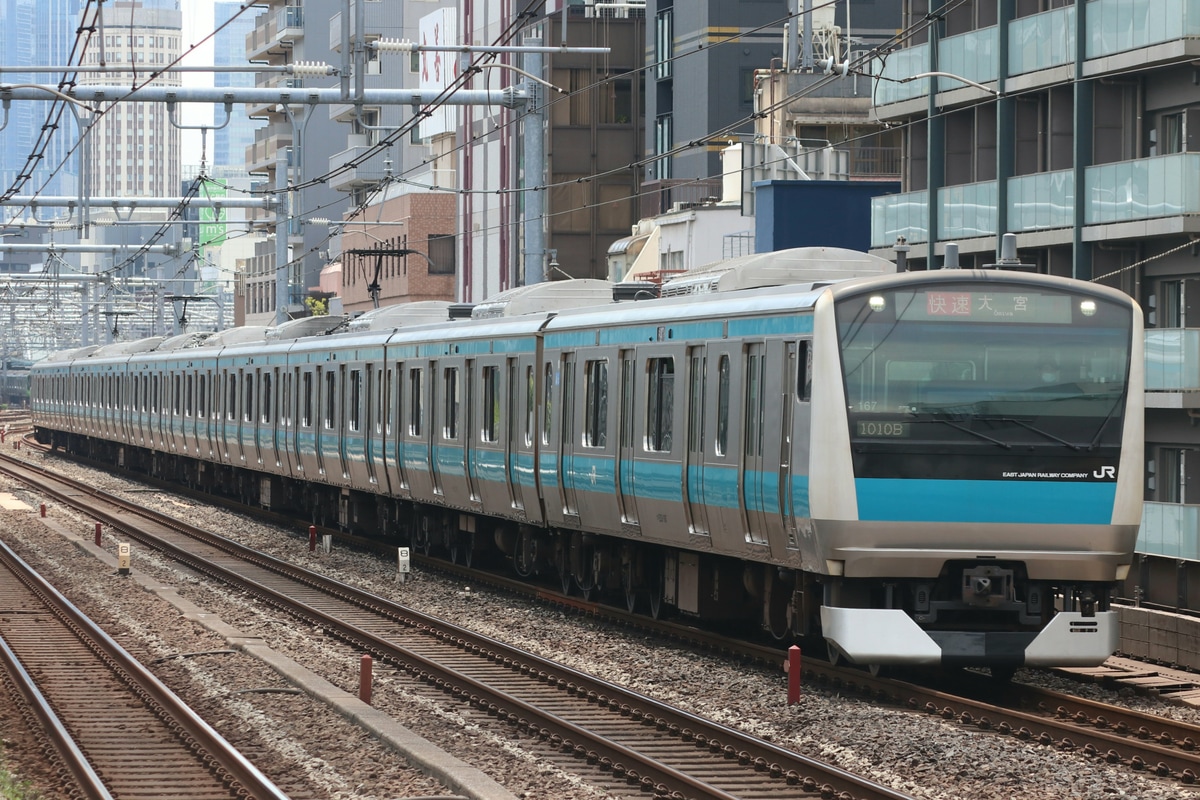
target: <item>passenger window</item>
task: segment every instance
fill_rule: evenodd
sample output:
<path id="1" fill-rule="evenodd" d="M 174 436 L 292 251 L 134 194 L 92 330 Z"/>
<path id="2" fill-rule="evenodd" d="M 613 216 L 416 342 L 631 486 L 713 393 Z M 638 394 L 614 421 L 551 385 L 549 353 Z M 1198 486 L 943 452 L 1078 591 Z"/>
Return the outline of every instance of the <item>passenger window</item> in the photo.
<path id="1" fill-rule="evenodd" d="M 450 440 L 457 439 L 459 407 L 460 403 L 458 373 L 458 368 L 452 367 L 444 369 L 444 396 L 445 400 L 443 438 Z"/>
<path id="2" fill-rule="evenodd" d="M 812 353 L 811 342 L 803 339 L 799 344 L 799 350 L 797 382 L 797 398 L 804 402 L 810 402 L 812 391 Z"/>
<path id="3" fill-rule="evenodd" d="M 410 369 L 410 418 L 409 429 L 410 435 L 418 437 L 422 435 L 423 403 L 422 382 L 423 370 L 419 368 Z"/>
<path id="4" fill-rule="evenodd" d="M 313 374 L 310 372 L 304 372 L 302 380 L 303 406 L 303 410 L 301 422 L 302 426 L 310 428 L 313 424 Z"/>
<path id="5" fill-rule="evenodd" d="M 331 430 L 335 428 L 336 398 L 336 374 L 333 372 L 325 372 L 325 380 L 326 394 L 324 412 L 324 427 Z"/>
<path id="6" fill-rule="evenodd" d="M 553 368 L 553 364 L 549 362 L 545 364 L 543 377 L 544 383 L 543 391 L 544 393 L 544 413 L 542 435 L 542 444 L 546 445 L 550 444 L 550 434 L 553 420 L 552 411 L 552 400 L 554 383 L 553 379 L 554 373 Z"/>
<path id="7" fill-rule="evenodd" d="M 526 366 L 526 404 L 527 402 L 525 421 L 524 439 L 526 447 L 532 445 L 536 403 L 535 392 L 534 370 L 532 366 Z"/>
<path id="8" fill-rule="evenodd" d="M 645 447 L 647 451 L 670 452 L 672 447 L 673 417 L 673 397 L 674 369 L 673 358 L 652 358 L 647 361 L 647 370 L 648 386 Z"/>
<path id="9" fill-rule="evenodd" d="M 271 424 L 273 420 L 272 399 L 272 377 L 269 373 L 262 376 L 262 408 L 261 421 L 266 424 Z"/>
<path id="10" fill-rule="evenodd" d="M 361 413 L 360 409 L 362 397 L 361 398 L 362 375 L 360 370 L 355 369 L 350 371 L 350 394 L 348 415 L 349 419 L 349 430 L 353 432 L 359 431 L 361 422 Z"/>
<path id="11" fill-rule="evenodd" d="M 500 410 L 498 388 L 498 368 L 494 366 L 487 366 L 482 369 L 483 395 L 483 414 L 481 434 L 482 441 L 489 442 L 496 442 Z"/>
<path id="12" fill-rule="evenodd" d="M 607 360 L 586 361 L 585 368 L 585 400 L 584 445 L 594 447 L 605 447 L 607 439 L 607 406 L 608 384 Z"/>

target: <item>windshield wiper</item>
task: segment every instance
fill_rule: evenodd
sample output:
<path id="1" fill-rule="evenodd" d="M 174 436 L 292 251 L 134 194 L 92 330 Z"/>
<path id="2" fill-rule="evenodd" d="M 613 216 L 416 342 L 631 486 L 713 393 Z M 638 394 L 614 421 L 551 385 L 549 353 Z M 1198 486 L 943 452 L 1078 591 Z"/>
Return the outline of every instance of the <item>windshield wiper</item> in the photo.
<path id="1" fill-rule="evenodd" d="M 999 446 L 1005 449 L 1012 449 L 1012 444 L 994 438 L 965 426 L 959 424 L 949 419 L 934 417 L 927 419 L 915 419 L 914 422 L 930 422 L 943 424 Z M 915 412 L 910 412 L 910 416 L 917 417 Z"/>
<path id="2" fill-rule="evenodd" d="M 982 420 L 1012 423 L 1044 437 L 1061 444 L 1073 450 L 1079 450 L 1084 449 L 1082 445 L 1063 439 L 1049 432 L 1024 422 L 1016 418 L 1004 417 L 981 417 Z"/>
<path id="3" fill-rule="evenodd" d="M 1088 450 L 1094 450 L 1097 446 L 1103 431 L 1113 416 L 1120 402 L 1120 396 L 1113 403 L 1108 412 L 1098 427 L 1088 447 Z"/>

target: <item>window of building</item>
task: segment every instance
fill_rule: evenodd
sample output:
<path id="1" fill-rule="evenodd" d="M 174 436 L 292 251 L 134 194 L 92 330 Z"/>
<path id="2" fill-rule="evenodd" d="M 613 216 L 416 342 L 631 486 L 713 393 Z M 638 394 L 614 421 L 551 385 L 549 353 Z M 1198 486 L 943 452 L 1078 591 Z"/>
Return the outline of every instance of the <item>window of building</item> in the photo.
<path id="1" fill-rule="evenodd" d="M 667 155 L 673 147 L 673 120 L 671 114 L 665 114 L 657 117 L 655 121 L 655 147 L 654 152 L 656 156 L 663 156 L 651 166 L 655 177 L 661 180 L 672 178 L 671 158 Z"/>
<path id="2" fill-rule="evenodd" d="M 655 77 L 661 79 L 670 78 L 673 73 L 673 58 L 674 54 L 673 39 L 673 9 L 665 9 L 657 13 L 655 24 Z"/>
<path id="3" fill-rule="evenodd" d="M 427 239 L 428 253 L 428 274 L 454 275 L 456 271 L 456 234 L 430 234 Z"/>

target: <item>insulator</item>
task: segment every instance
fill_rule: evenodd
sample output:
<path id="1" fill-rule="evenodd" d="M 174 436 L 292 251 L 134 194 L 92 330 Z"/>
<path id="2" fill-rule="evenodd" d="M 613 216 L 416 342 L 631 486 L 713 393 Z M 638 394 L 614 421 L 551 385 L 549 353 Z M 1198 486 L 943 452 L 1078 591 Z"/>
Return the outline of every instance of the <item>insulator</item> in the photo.
<path id="1" fill-rule="evenodd" d="M 404 40 L 383 38 L 373 42 L 373 46 L 377 51 L 400 52 L 409 52 L 413 51 L 416 45 L 412 41 L 405 39 Z"/>
<path id="2" fill-rule="evenodd" d="M 330 74 L 331 69 L 329 65 L 323 62 L 318 62 L 314 61 L 310 62 L 300 61 L 302 62 L 293 62 L 290 66 L 293 75 L 324 76 Z"/>

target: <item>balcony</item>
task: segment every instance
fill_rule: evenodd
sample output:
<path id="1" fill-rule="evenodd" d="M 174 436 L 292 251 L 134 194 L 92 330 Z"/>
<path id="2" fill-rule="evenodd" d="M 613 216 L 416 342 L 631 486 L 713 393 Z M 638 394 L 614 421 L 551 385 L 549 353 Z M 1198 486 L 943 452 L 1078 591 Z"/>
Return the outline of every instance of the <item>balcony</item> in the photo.
<path id="1" fill-rule="evenodd" d="M 1193 0 L 1155 0 L 1151 2 L 1136 0 L 1090 0 L 1087 9 L 1088 40 L 1086 44 L 1086 58 L 1092 59 L 1143 48 L 1154 45 L 1200 36 L 1200 6 Z"/>
<path id="2" fill-rule="evenodd" d="M 1094 166 L 1084 170 L 1085 223 L 1084 240 L 1093 241 L 1178 232 L 1200 233 L 1200 153 L 1178 153 L 1169 155 Z M 1074 171 L 1061 170 L 1014 177 L 1008 180 L 1007 230 L 1019 233 L 1074 227 L 1076 192 Z M 997 199 L 995 181 L 942 188 L 939 192 L 940 209 L 937 238 L 943 241 L 996 234 L 997 230 Z M 926 191 L 875 198 L 872 203 L 872 248 L 892 246 L 897 235 L 905 235 L 910 243 L 928 242 L 928 220 L 923 204 Z"/>
<path id="3" fill-rule="evenodd" d="M 287 5 L 257 16 L 255 28 L 245 37 L 246 55 L 248 61 L 274 64 L 282 64 L 287 62 L 293 44 L 304 36 L 303 6 Z"/>
<path id="4" fill-rule="evenodd" d="M 1152 408 L 1200 408 L 1200 329 L 1186 328 L 1153 328 L 1144 331 L 1145 397 L 1146 406 Z"/>
<path id="5" fill-rule="evenodd" d="M 1138 553 L 1179 559 L 1200 560 L 1200 506 L 1171 503 L 1145 502 L 1143 506 L 1143 516 L 1135 549 Z"/>
<path id="6" fill-rule="evenodd" d="M 1014 20 L 1008 27 L 1009 49 L 1008 70 L 1010 75 L 1017 75 L 1072 63 L 1075 57 L 1076 48 L 1075 35 L 1076 18 L 1074 6 L 1068 6 Z"/>
<path id="7" fill-rule="evenodd" d="M 253 144 L 246 148 L 246 168 L 248 173 L 273 173 L 276 168 L 278 153 L 281 149 L 286 149 L 290 166 L 291 160 L 291 154 L 292 136 L 290 126 L 282 125 L 273 125 L 263 131 Z"/>
<path id="8" fill-rule="evenodd" d="M 871 201 L 871 247 L 875 248 L 892 246 L 900 236 L 905 237 L 910 244 L 928 242 L 928 191 L 920 191 L 874 197 Z"/>
<path id="9" fill-rule="evenodd" d="M 1086 169 L 1084 190 L 1089 202 L 1084 215 L 1086 224 L 1125 222 L 1200 213 L 1200 153 L 1179 153 L 1096 166 Z"/>
<path id="10" fill-rule="evenodd" d="M 1085 54 L 1085 76 L 1160 63 L 1193 61 L 1200 56 L 1200 3 L 1191 0 L 1092 0 L 1087 3 Z M 1008 76 L 1017 76 L 1072 64 L 1080 45 L 1076 40 L 1077 17 L 1075 4 L 1015 19 L 1008 27 Z M 959 75 L 984 84 L 998 78 L 998 28 L 994 26 L 942 39 L 938 45 L 938 70 Z M 897 51 L 873 62 L 869 72 L 883 76 L 873 93 L 876 108 L 923 97 L 929 93 L 929 78 L 903 83 L 889 82 L 932 70 L 928 43 Z M 961 86 L 950 79 L 939 81 L 939 89 L 944 92 Z M 1062 76 L 1046 79 L 1055 83 Z"/>
<path id="11" fill-rule="evenodd" d="M 291 77 L 285 73 L 260 73 L 256 73 L 255 88 L 283 89 L 303 88 L 303 80 Z M 258 102 L 245 105 L 247 117 L 256 118 L 273 119 L 277 114 L 281 120 L 283 116 L 281 111 L 277 112 L 276 109 L 278 104 L 274 102 Z"/>
<path id="12" fill-rule="evenodd" d="M 1013 177 L 1008 181 L 1009 205 L 1007 212 L 1008 231 L 1025 232 L 1061 228 L 1072 228 L 1074 224 L 1075 202 L 1075 178 L 1071 169 Z"/>
<path id="13" fill-rule="evenodd" d="M 941 210 L 938 216 L 938 235 L 940 240 L 949 241 L 984 236 L 993 236 L 998 232 L 997 205 L 997 181 L 987 181 L 978 183 L 943 187 L 938 192 L 938 203 Z"/>
<path id="14" fill-rule="evenodd" d="M 357 190 L 376 186 L 384 180 L 387 174 L 384 163 L 387 156 L 387 150 L 377 150 L 369 157 L 365 155 L 373 150 L 368 145 L 356 145 L 331 156 L 328 161 L 328 168 L 331 175 L 327 184 L 334 190 L 348 193 Z M 342 169 L 347 163 L 358 160 L 358 166 Z"/>

